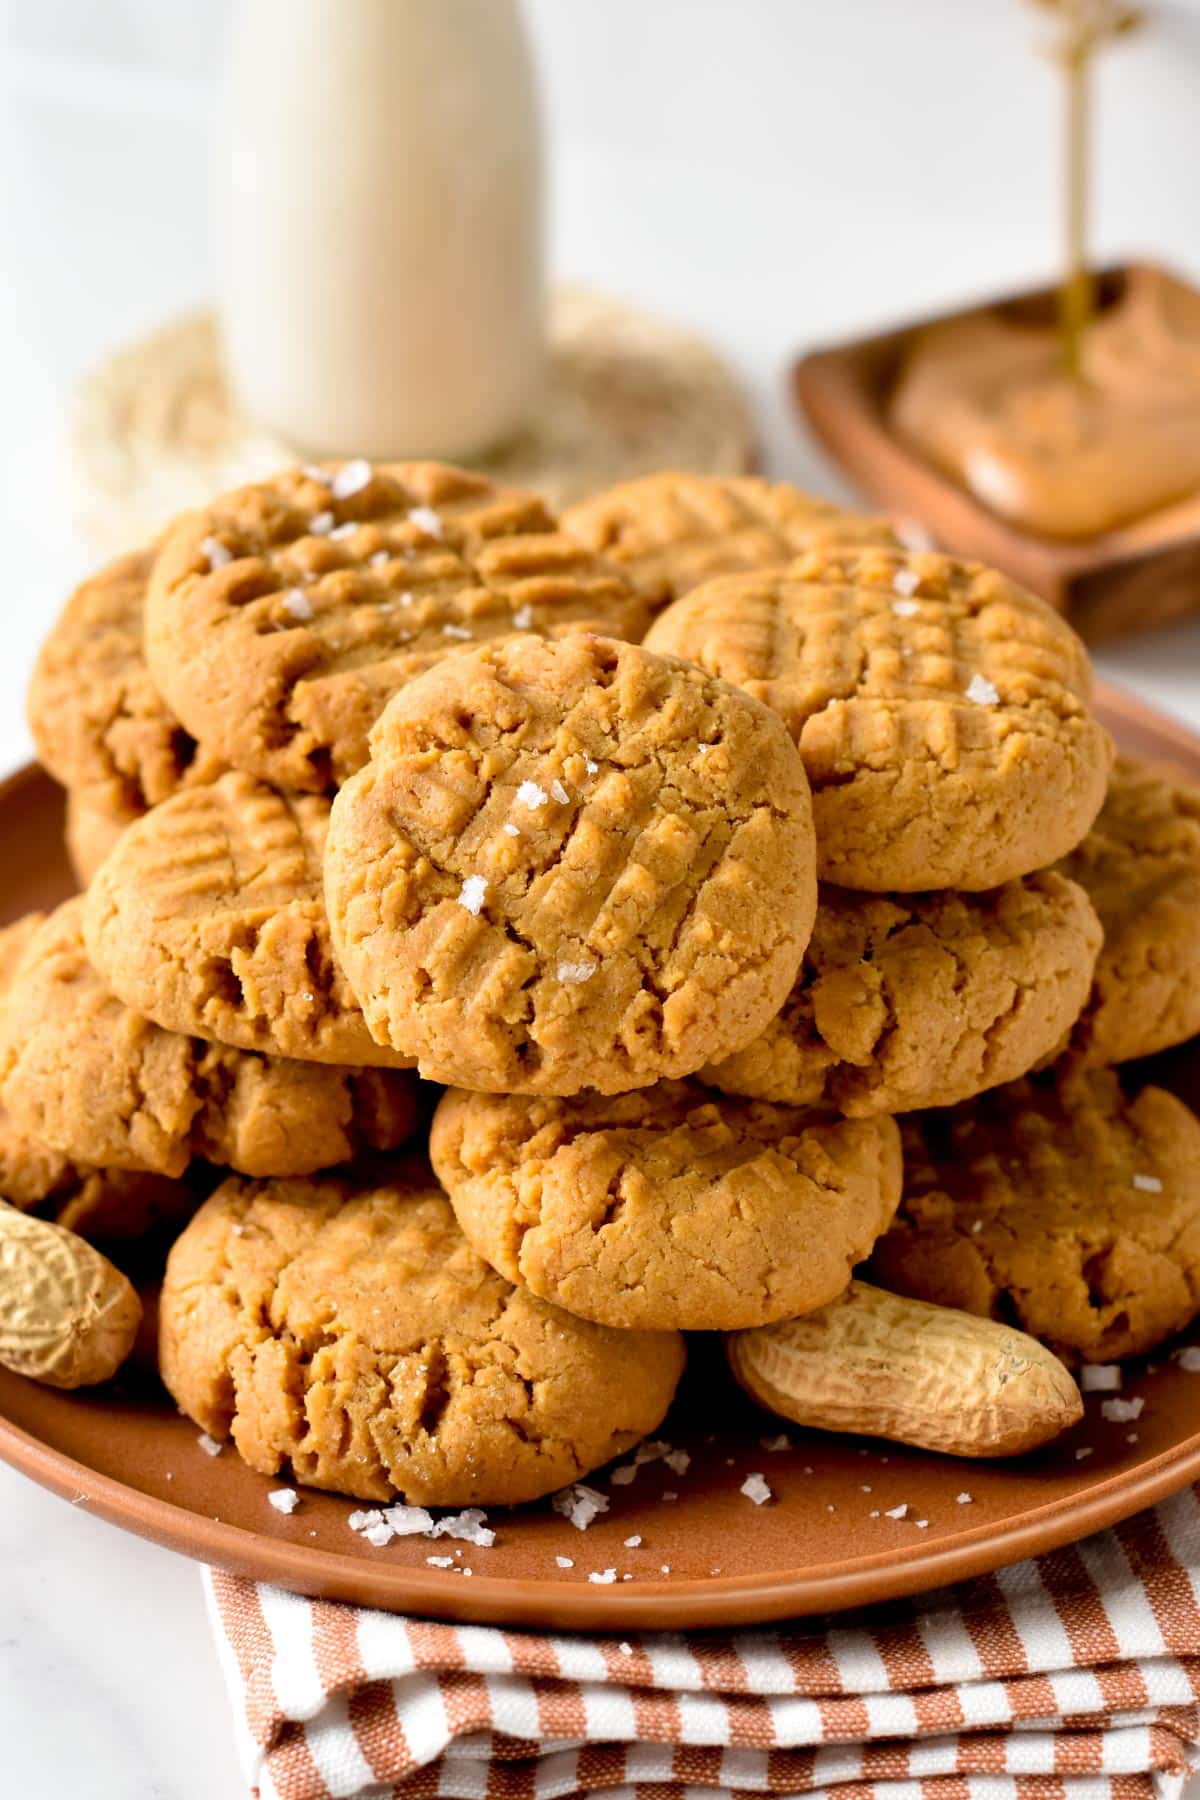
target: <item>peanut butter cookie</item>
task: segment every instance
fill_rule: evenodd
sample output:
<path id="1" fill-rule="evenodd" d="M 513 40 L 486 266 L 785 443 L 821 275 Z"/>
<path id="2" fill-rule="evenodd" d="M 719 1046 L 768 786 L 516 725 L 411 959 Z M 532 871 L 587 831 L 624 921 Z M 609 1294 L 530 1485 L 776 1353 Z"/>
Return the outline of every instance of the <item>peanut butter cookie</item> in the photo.
<path id="1" fill-rule="evenodd" d="M 247 1464 L 269 1475 L 286 1469 L 301 1482 L 371 1500 L 401 1499 L 423 1505 L 516 1504 L 556 1490 L 626 1450 L 660 1424 L 685 1363 L 682 1338 L 672 1332 L 615 1332 L 575 1319 L 505 1281 L 471 1249 L 426 1164 L 393 1162 L 385 1176 L 263 1183 L 229 1180 L 210 1198 L 171 1250 L 160 1310 L 161 1368 L 171 1395 L 195 1422 L 219 1439 L 231 1436 Z"/>
<path id="2" fill-rule="evenodd" d="M 782 715 L 801 751 L 812 787 L 821 879 L 866 891 L 983 890 L 1034 871 L 1072 850 L 1090 827 L 1103 800 L 1110 759 L 1109 740 L 1089 711 L 1090 671 L 1084 647 L 1058 614 L 1001 575 L 945 556 L 879 548 L 828 548 L 808 552 L 781 574 L 721 578 L 695 590 L 658 617 L 646 640 L 647 648 L 688 658 L 770 704 Z"/>
<path id="3" fill-rule="evenodd" d="M 28 719 L 40 759 L 51 774 L 70 790 L 77 791 L 89 807 L 127 822 L 174 792 L 191 768 L 198 747 L 156 691 L 143 655 L 143 621 L 146 587 L 155 552 L 147 549 L 118 558 L 73 593 L 40 650 L 28 695 Z"/>
<path id="4" fill-rule="evenodd" d="M 164 1218 L 183 1219 L 195 1205 L 194 1197 L 183 1183 L 150 1174 L 76 1166 L 68 1157 L 18 1129 L 6 1107 L 0 1103 L 0 1196 L 25 1211 L 40 1209 L 83 1236 L 94 1235 L 93 1225 L 102 1218 L 106 1235 L 139 1235 Z M 44 914 L 31 913 L 0 930 L 0 1023 L 16 975 L 44 923 Z"/>
<path id="5" fill-rule="evenodd" d="M 885 520 L 850 512 L 784 483 L 771 483 L 757 476 L 721 477 L 671 471 L 622 482 L 568 509 L 561 519 L 565 532 L 618 567 L 656 610 L 716 576 L 766 570 L 790 563 L 796 555 L 821 543 L 896 544 L 895 533 Z"/>
<path id="6" fill-rule="evenodd" d="M 1170 1047 L 1200 1032 L 1200 792 L 1150 768 L 1122 759 L 1113 771 L 1105 801 L 1095 825 L 1075 851 L 1060 865 L 1064 873 L 1086 889 L 1100 918 L 1105 934 L 1091 995 L 1073 1038 L 1073 1047 L 1088 1064 L 1120 1063 Z"/>
<path id="7" fill-rule="evenodd" d="M 195 1157 L 258 1176 L 304 1174 L 347 1161 L 362 1149 L 393 1150 L 413 1134 L 419 1115 L 417 1079 L 405 1071 L 335 1067 L 216 1045 L 162 1029 L 118 1000 L 91 967 L 83 943 L 83 900 L 77 897 L 58 908 L 33 936 L 6 997 L 0 1028 L 0 1081 L 6 1106 L 18 1129 L 81 1162 L 181 1175 Z"/>
<path id="8" fill-rule="evenodd" d="M 585 629 L 640 639 L 647 620 L 646 607 L 621 576 L 560 531 L 538 498 L 443 465 L 428 463 L 379 466 L 354 461 L 339 468 L 298 470 L 227 495 L 177 522 L 166 536 L 149 583 L 146 642 L 149 665 L 162 693 L 205 747 L 229 764 L 290 789 L 326 791 L 366 761 L 368 730 L 392 693 L 467 644 L 527 631 L 550 637 Z"/>
<path id="9" fill-rule="evenodd" d="M 109 810 L 102 805 L 94 804 L 91 793 L 67 790 L 64 829 L 64 841 L 71 867 L 79 886 L 86 888 L 113 848 L 131 819 L 129 815 Z"/>
<path id="10" fill-rule="evenodd" d="M 901 1192 L 900 1135 L 891 1117 L 857 1121 L 822 1118 L 814 1112 L 722 1097 L 696 1082 L 668 1082 L 611 1099 L 591 1092 L 571 1099 L 527 1099 L 450 1091 L 439 1104 L 430 1141 L 434 1167 L 472 1244 L 502 1275 L 579 1316 L 622 1329 L 736 1330 L 812 1311 L 837 1297 L 895 1213 Z"/>
<path id="11" fill-rule="evenodd" d="M 703 1078 L 725 1091 L 796 1105 L 826 1103 L 851 1116 L 949 1106 L 1026 1073 L 1059 1048 L 1086 1001 L 1101 940 L 1100 925 L 1083 889 L 1059 875 L 1045 872 L 982 894 L 943 892 L 912 896 L 872 896 L 827 886 L 821 889 L 817 917 L 798 982 L 778 1015 L 751 1045 L 703 1071 Z"/>
<path id="12" fill-rule="evenodd" d="M 685 1073 L 754 1039 L 781 1005 L 797 973 L 816 907 L 811 813 L 803 768 L 779 720 L 766 708 L 695 668 L 610 640 L 581 635 L 553 644 L 526 635 L 455 658 L 397 695 L 372 733 L 372 762 L 335 797 L 326 856 L 326 892 L 336 951 L 378 1041 L 417 1058 L 422 1074 L 449 1084 L 505 1093 L 617 1092 Z"/>
<path id="13" fill-rule="evenodd" d="M 89 958 L 107 986 L 131 1008 L 170 1031 L 283 1057 L 353 1066 L 361 1064 L 410 1065 L 411 1059 L 376 1045 L 333 957 L 321 888 L 322 859 L 329 816 L 329 799 L 315 795 L 286 796 L 244 774 L 229 773 L 211 785 L 184 789 L 128 828 L 87 892 L 83 928 Z"/>
<path id="14" fill-rule="evenodd" d="M 1021 1326 L 1070 1361 L 1107 1361 L 1143 1354 L 1189 1323 L 1200 1308 L 1200 1122 L 1178 1098 L 1152 1086 L 1127 1099 L 1113 1070 L 1058 1070 L 1008 1086 L 949 1112 L 916 1115 L 904 1122 L 905 1190 L 899 1216 L 875 1250 L 873 1276 L 894 1291 Z"/>

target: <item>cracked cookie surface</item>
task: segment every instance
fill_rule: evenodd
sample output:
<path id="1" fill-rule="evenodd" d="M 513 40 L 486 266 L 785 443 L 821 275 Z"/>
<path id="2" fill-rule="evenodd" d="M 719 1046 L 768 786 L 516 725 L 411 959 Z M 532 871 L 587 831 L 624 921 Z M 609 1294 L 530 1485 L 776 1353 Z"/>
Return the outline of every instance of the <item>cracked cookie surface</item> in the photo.
<path id="1" fill-rule="evenodd" d="M 453 660 L 397 696 L 372 733 L 372 761 L 334 799 L 326 856 L 326 895 L 336 951 L 377 1039 L 416 1059 L 423 1075 L 445 1083 L 494 1092 L 620 1091 L 684 1073 L 753 1039 L 779 1007 L 795 978 L 816 910 L 811 812 L 803 767 L 779 721 L 767 709 L 701 671 L 610 640 L 578 636 L 554 645 L 524 636 Z"/>
<path id="2" fill-rule="evenodd" d="M 241 773 L 229 773 L 211 785 L 183 790 L 128 828 L 87 891 L 83 929 L 89 957 L 106 984 L 130 1007 L 170 1031 L 288 1058 L 346 1065 L 409 1066 L 411 1059 L 381 1048 L 373 1039 L 334 957 L 322 892 L 322 861 L 331 803 L 319 795 L 286 795 Z"/>
<path id="3" fill-rule="evenodd" d="M 1200 791 L 1150 767 L 1122 758 L 1113 771 L 1104 805 L 1090 833 L 1059 867 L 1088 892 L 1105 931 L 1091 995 L 1072 1039 L 1072 1050 L 1089 1064 L 1113 1064 L 1145 1056 L 1177 1044 L 1200 1032 Z"/>
<path id="4" fill-rule="evenodd" d="M 752 1045 L 701 1072 L 704 1079 L 726 1092 L 799 1105 L 828 1104 L 851 1116 L 949 1106 L 1028 1072 L 1060 1046 L 1087 999 L 1101 938 L 1099 922 L 1082 888 L 1058 874 L 1045 872 L 982 894 L 944 892 L 913 896 L 872 896 L 824 886 L 800 978 L 781 1010 Z"/>
<path id="5" fill-rule="evenodd" d="M 146 617 L 146 653 L 159 689 L 204 747 L 230 765 L 289 789 L 324 792 L 365 763 L 369 729 L 392 694 L 466 645 L 529 630 L 550 638 L 580 630 L 602 630 L 615 637 L 641 638 L 648 618 L 646 606 L 620 574 L 561 532 L 539 498 L 442 464 L 349 465 L 297 470 L 229 494 L 176 522 L 167 534 L 151 575 Z"/>
<path id="6" fill-rule="evenodd" d="M 591 1093 L 570 1099 L 527 1099 L 451 1091 L 439 1102 L 431 1137 L 431 1157 L 469 1240 L 502 1274 L 572 1312 L 624 1330 L 669 1325 L 691 1330 L 739 1329 L 809 1312 L 837 1298 L 894 1214 L 901 1191 L 900 1134 L 891 1117 L 854 1121 L 720 1095 L 696 1082 L 668 1082 L 613 1098 Z"/>
<path id="7" fill-rule="evenodd" d="M 1103 800 L 1111 752 L 1107 734 L 1089 713 L 1090 669 L 1081 641 L 1052 609 L 997 573 L 941 555 L 866 547 L 826 547 L 800 556 L 782 573 L 720 578 L 694 590 L 658 617 L 645 640 L 648 649 L 686 657 L 771 705 L 783 717 L 803 757 L 812 788 L 821 879 L 859 890 L 915 892 L 939 888 L 986 889 L 1037 870 L 1074 848 L 1094 820 Z"/>
<path id="8" fill-rule="evenodd" d="M 875 1249 L 873 1277 L 896 1292 L 1017 1325 L 1046 1343 L 1068 1362 L 1102 1362 L 1143 1354 L 1189 1323 L 1200 1308 L 1200 1120 L 1176 1097 L 1152 1086 L 1127 1099 L 1113 1070 L 1067 1070 L 1017 1082 L 949 1112 L 915 1115 L 904 1121 L 905 1192 L 896 1223 Z"/>
<path id="9" fill-rule="evenodd" d="M 195 1158 L 253 1175 L 300 1175 L 342 1163 L 364 1149 L 393 1150 L 414 1133 L 419 1117 L 417 1078 L 405 1071 L 338 1067 L 261 1055 L 165 1030 L 127 1006 L 109 990 L 90 964 L 83 942 L 83 900 L 79 897 L 60 906 L 32 937 L 7 995 L 0 1024 L 0 1088 L 17 1129 L 80 1162 L 180 1176 Z"/>
<path id="10" fill-rule="evenodd" d="M 160 1308 L 161 1372 L 174 1399 L 197 1424 L 218 1438 L 232 1437 L 245 1462 L 267 1474 L 289 1469 L 298 1481 L 367 1499 L 430 1505 L 517 1504 L 558 1489 L 629 1448 L 660 1423 L 685 1364 L 683 1339 L 673 1332 L 616 1332 L 576 1319 L 504 1280 L 470 1247 L 426 1164 L 413 1160 L 392 1163 L 377 1179 L 226 1183 L 212 1196 L 171 1250 Z"/>
<path id="11" fill-rule="evenodd" d="M 569 508 L 562 516 L 563 529 L 580 543 L 615 564 L 656 611 L 715 576 L 762 570 L 788 564 L 800 552 L 822 543 L 896 543 L 895 533 L 885 520 L 848 511 L 786 483 L 771 483 L 758 476 L 722 477 L 672 471 L 625 481 Z"/>

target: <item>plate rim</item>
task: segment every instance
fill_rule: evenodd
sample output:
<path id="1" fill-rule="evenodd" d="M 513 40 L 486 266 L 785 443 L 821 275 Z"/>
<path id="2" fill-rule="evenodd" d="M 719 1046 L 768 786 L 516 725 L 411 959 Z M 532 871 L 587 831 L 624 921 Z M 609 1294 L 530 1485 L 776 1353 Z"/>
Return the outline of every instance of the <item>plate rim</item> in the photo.
<path id="1" fill-rule="evenodd" d="M 0 1460 L 54 1494 L 119 1528 L 212 1567 L 316 1597 L 431 1618 L 555 1629 L 721 1629 L 854 1609 L 903 1598 L 985 1574 L 1068 1544 L 1125 1519 L 1200 1479 L 1200 1426 L 1134 1470 L 1112 1475 L 1079 1495 L 1060 1497 L 1020 1514 L 1004 1525 L 980 1524 L 939 1545 L 921 1545 L 799 1569 L 671 1581 L 637 1580 L 611 1589 L 545 1578 L 476 1574 L 471 1582 L 447 1582 L 439 1571 L 320 1549 L 209 1517 L 92 1468 L 0 1413 Z M 1182 722 L 1107 684 L 1097 684 L 1096 705 L 1106 724 L 1121 725 L 1200 766 L 1200 738 Z M 0 806 L 49 778 L 39 764 L 27 763 L 0 781 Z"/>

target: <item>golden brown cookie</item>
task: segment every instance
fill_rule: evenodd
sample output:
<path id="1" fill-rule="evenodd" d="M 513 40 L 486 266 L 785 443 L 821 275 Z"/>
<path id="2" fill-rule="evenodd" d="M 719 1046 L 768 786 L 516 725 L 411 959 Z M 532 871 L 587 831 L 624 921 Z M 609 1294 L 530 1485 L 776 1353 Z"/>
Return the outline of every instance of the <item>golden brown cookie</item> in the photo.
<path id="1" fill-rule="evenodd" d="M 850 1121 L 762 1102 L 731 1099 L 691 1081 L 673 1082 L 611 1098 L 592 1093 L 565 1100 L 495 1096 L 451 1090 L 439 1104 L 430 1141 L 433 1164 L 472 1246 L 507 1278 L 579 1316 L 622 1329 L 734 1330 L 800 1315 L 836 1299 L 894 1214 L 901 1192 L 900 1138 L 892 1118 Z"/>
<path id="2" fill-rule="evenodd" d="M 626 1450 L 662 1421 L 684 1364 L 683 1340 L 672 1332 L 615 1332 L 575 1319 L 505 1281 L 471 1249 L 426 1164 L 415 1160 L 394 1163 L 376 1179 L 224 1183 L 171 1249 L 160 1309 L 161 1368 L 172 1396 L 194 1421 L 217 1438 L 232 1437 L 245 1462 L 267 1474 L 288 1470 L 301 1482 L 377 1501 L 395 1497 L 425 1505 L 514 1504 L 546 1495 Z"/>
<path id="3" fill-rule="evenodd" d="M 987 892 L 876 896 L 825 886 L 799 980 L 777 1017 L 743 1050 L 703 1071 L 703 1078 L 727 1092 L 797 1105 L 828 1104 L 851 1116 L 948 1106 L 1028 1072 L 1059 1047 L 1086 1000 L 1101 940 L 1100 925 L 1083 889 L 1059 875 L 1044 872 Z"/>
<path id="4" fill-rule="evenodd" d="M 1200 790 L 1122 758 L 1114 769 L 1100 816 L 1079 847 L 1059 866 L 1088 892 L 1105 933 L 1091 995 L 1072 1040 L 1072 1048 L 1089 1064 L 1119 1063 L 1166 1049 L 1200 1032 Z"/>
<path id="5" fill-rule="evenodd" d="M 174 792 L 194 762 L 197 746 L 157 692 L 145 662 L 142 644 L 145 591 L 155 552 L 147 549 L 118 558 L 74 591 L 41 648 L 28 694 L 28 720 L 41 761 L 61 784 L 86 796 L 89 807 L 128 821 Z"/>
<path id="6" fill-rule="evenodd" d="M 0 1024 L 0 1079 L 6 1107 L 19 1130 L 79 1162 L 181 1175 L 195 1157 L 256 1176 L 305 1174 L 342 1163 L 364 1149 L 393 1150 L 413 1134 L 419 1119 L 418 1081 L 407 1071 L 338 1067 L 271 1056 L 215 1044 L 163 1029 L 118 1000 L 91 967 L 83 942 L 83 898 L 60 905 L 31 940 L 7 994 Z"/>
<path id="7" fill-rule="evenodd" d="M 370 465 L 354 462 L 326 470 L 297 470 L 229 494 L 178 521 L 167 534 L 151 577 L 146 619 L 147 660 L 161 691 L 205 747 L 231 765 L 293 790 L 327 790 L 363 765 L 369 729 L 390 695 L 464 645 L 526 631 L 552 637 L 584 629 L 639 639 L 645 629 L 647 608 L 621 576 L 562 533 L 537 497 L 440 464 Z"/>
<path id="8" fill-rule="evenodd" d="M 786 483 L 771 483 L 758 476 L 725 477 L 670 471 L 622 482 L 566 510 L 562 528 L 584 546 L 616 565 L 656 610 L 719 575 L 761 571 L 790 563 L 798 554 L 821 543 L 896 544 L 895 533 L 885 520 L 848 511 Z"/>
<path id="9" fill-rule="evenodd" d="M 106 983 L 128 1006 L 170 1031 L 284 1057 L 353 1066 L 366 1063 L 405 1067 L 412 1061 L 375 1043 L 333 956 L 321 887 L 322 858 L 329 817 L 329 799 L 317 795 L 286 796 L 244 774 L 230 773 L 209 786 L 185 788 L 129 828 L 90 886 L 83 915 L 89 959 Z"/>
<path id="10" fill-rule="evenodd" d="M 1089 713 L 1090 669 L 1076 634 L 1049 607 L 997 573 L 938 554 L 869 548 L 819 548 L 797 559 L 783 574 L 721 578 L 697 589 L 659 616 L 646 639 L 647 648 L 686 657 L 770 704 L 782 715 L 801 751 L 812 787 L 821 879 L 866 891 L 983 890 L 1034 871 L 1076 847 L 1103 801 L 1110 756 L 1108 737 Z"/>
<path id="11" fill-rule="evenodd" d="M 1113 1070 L 1059 1070 L 1018 1082 L 948 1112 L 915 1115 L 904 1122 L 905 1193 L 896 1223 L 875 1249 L 873 1277 L 897 1292 L 1019 1325 L 1071 1361 L 1108 1361 L 1144 1353 L 1187 1324 L 1200 1308 L 1200 1122 L 1176 1096 L 1150 1086 L 1128 1100 Z"/>
<path id="12" fill-rule="evenodd" d="M 527 635 L 456 658 L 398 694 L 372 734 L 372 761 L 334 799 L 326 859 L 326 892 L 335 949 L 377 1039 L 412 1057 L 428 1078 L 486 1091 L 568 1093 L 590 1086 L 612 1093 L 684 1073 L 753 1039 L 781 1005 L 799 967 L 815 908 L 813 831 L 804 772 L 784 729 L 770 711 L 700 671 L 611 640 L 579 635 L 554 645 Z"/>
<path id="13" fill-rule="evenodd" d="M 131 820 L 128 814 L 112 811 L 94 802 L 90 792 L 68 790 L 66 797 L 64 832 L 65 845 L 72 870 L 80 887 L 86 889 Z"/>

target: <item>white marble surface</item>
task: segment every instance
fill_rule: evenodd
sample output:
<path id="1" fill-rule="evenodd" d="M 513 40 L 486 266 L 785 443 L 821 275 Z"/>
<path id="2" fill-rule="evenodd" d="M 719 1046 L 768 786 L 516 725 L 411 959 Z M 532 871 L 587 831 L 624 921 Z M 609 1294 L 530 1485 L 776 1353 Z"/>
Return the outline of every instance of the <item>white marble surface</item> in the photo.
<path id="1" fill-rule="evenodd" d="M 1031 18 L 1017 3 L 968 8 L 956 0 L 852 0 L 838 8 L 797 7 L 792 0 L 529 0 L 547 82 L 555 164 L 553 218 L 556 267 L 616 287 L 707 328 L 735 357 L 758 399 L 768 460 L 777 471 L 836 493 L 832 475 L 792 426 L 781 397 L 781 374 L 794 348 L 1044 272 L 1053 259 L 1052 118 L 1046 76 L 1026 52 Z M 62 444 L 73 378 L 103 350 L 206 294 L 205 131 L 227 0 L 164 7 L 159 0 L 49 0 L 34 8 L 0 0 L 0 239 L 6 252 L 0 294 L 0 390 L 6 403 L 0 478 L 4 652 L 0 659 L 0 770 L 29 755 L 20 697 L 36 644 L 63 591 L 87 566 L 87 550 L 72 527 Z M 232 1800 L 242 1791 L 195 1568 L 55 1501 L 0 1466 L 0 1731 L 5 1793 L 40 1800 L 85 1793 L 89 1800 Z M 1200 271 L 1200 214 L 1194 204 L 1200 0 L 1187 0 L 1105 74 L 1100 97 L 1107 126 L 1097 224 L 1103 255 L 1146 248 Z M 1101 658 L 1104 671 L 1200 729 L 1200 622 L 1118 647 Z"/>

